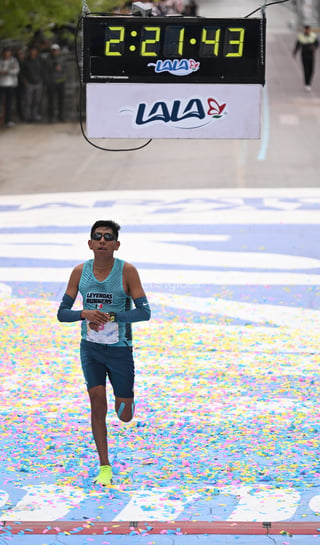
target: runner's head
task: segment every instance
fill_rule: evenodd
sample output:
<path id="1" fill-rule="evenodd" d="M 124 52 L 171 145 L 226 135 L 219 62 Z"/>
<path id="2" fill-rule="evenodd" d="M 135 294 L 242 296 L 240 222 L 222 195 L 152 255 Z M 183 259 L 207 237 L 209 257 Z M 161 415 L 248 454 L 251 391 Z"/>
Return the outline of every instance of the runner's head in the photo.
<path id="1" fill-rule="evenodd" d="M 95 234 L 96 229 L 103 227 L 107 229 L 111 229 L 116 240 L 118 240 L 119 233 L 120 229 L 120 225 L 117 223 L 111 220 L 97 220 L 93 225 L 91 229 L 90 236 L 91 240 L 93 237 L 94 232 Z"/>

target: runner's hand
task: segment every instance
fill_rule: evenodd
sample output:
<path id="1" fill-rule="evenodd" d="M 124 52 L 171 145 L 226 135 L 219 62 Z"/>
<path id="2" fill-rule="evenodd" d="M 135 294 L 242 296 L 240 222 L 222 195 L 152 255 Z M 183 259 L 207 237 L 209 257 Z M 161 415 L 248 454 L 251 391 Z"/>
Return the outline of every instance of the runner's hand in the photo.
<path id="1" fill-rule="evenodd" d="M 81 316 L 82 318 L 87 320 L 90 322 L 92 322 L 98 326 L 104 324 L 110 320 L 110 316 L 106 313 L 102 312 L 98 310 L 90 310 L 86 309 L 82 311 Z"/>

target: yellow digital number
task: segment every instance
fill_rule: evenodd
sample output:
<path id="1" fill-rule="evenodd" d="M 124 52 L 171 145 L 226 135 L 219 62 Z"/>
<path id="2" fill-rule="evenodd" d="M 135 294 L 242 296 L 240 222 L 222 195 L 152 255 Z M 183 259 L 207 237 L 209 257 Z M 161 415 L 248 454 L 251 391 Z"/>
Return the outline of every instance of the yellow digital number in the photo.
<path id="1" fill-rule="evenodd" d="M 201 54 L 204 56 L 218 56 L 219 51 L 220 41 L 221 29 L 212 28 L 208 28 L 204 27 L 202 30 L 201 45 Z M 208 31 L 212 32 L 213 30 L 215 33 L 213 39 L 208 39 Z M 210 46 L 210 47 L 209 51 L 206 46 Z M 211 48 L 212 45 L 212 50 Z"/>
<path id="2" fill-rule="evenodd" d="M 166 57 L 173 57 L 173 58 L 178 56 L 182 57 L 184 48 L 185 31 L 185 27 L 173 25 L 168 25 L 165 30 L 165 32 L 162 55 Z"/>
<path id="3" fill-rule="evenodd" d="M 108 27 L 108 35 L 113 36 L 106 41 L 105 50 L 105 56 L 121 56 L 123 51 L 124 42 L 125 28 L 123 27 Z"/>
<path id="4" fill-rule="evenodd" d="M 178 53 L 181 57 L 183 54 L 183 48 L 184 42 L 185 28 L 181 28 L 180 33 L 179 31 L 178 48 Z"/>
<path id="5" fill-rule="evenodd" d="M 237 46 L 237 51 L 234 51 L 226 54 L 226 57 L 242 57 L 243 55 L 244 42 L 245 30 L 244 28 L 228 28 L 228 32 L 233 33 L 238 33 L 238 35 L 237 39 L 230 40 L 226 43 L 231 46 Z"/>
<path id="6" fill-rule="evenodd" d="M 141 45 L 141 56 L 157 56 L 158 54 L 160 42 L 161 27 L 143 27 L 142 38 Z M 146 36 L 150 35 L 150 32 L 152 37 L 144 38 Z"/>

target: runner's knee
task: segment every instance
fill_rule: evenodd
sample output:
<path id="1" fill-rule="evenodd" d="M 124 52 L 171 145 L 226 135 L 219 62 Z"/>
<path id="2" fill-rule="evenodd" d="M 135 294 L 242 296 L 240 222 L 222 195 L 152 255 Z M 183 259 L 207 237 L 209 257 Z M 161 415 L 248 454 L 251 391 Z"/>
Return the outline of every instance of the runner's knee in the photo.
<path id="1" fill-rule="evenodd" d="M 101 414 L 107 411 L 107 404 L 105 387 L 103 386 L 97 386 L 92 388 L 91 387 L 88 391 L 91 405 L 92 412 L 97 412 Z"/>
<path id="2" fill-rule="evenodd" d="M 124 422 L 130 422 L 132 419 L 134 415 L 134 404 L 135 403 L 130 400 L 126 401 L 116 399 L 116 412 L 119 419 Z"/>

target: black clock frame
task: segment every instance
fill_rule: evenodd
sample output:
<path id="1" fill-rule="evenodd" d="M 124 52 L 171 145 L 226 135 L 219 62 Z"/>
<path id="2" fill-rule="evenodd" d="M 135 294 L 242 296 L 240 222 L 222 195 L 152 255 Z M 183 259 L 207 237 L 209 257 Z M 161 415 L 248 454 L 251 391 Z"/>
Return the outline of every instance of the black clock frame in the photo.
<path id="1" fill-rule="evenodd" d="M 143 83 L 192 83 L 265 84 L 265 44 L 266 22 L 265 18 L 246 18 L 214 19 L 194 17 L 170 17 L 98 16 L 89 15 L 83 18 L 83 82 L 88 83 L 120 82 Z M 183 76 L 177 75 L 179 71 L 162 70 L 158 72 L 155 70 L 156 62 L 175 61 L 176 68 L 184 59 L 188 63 L 191 59 L 200 64 L 199 68 Z M 180 34 L 183 38 L 183 42 L 173 42 L 172 54 L 163 55 L 163 51 L 166 47 L 165 38 L 169 32 L 177 34 L 179 28 L 185 29 Z M 214 48 L 216 54 L 209 54 L 211 49 L 204 42 L 210 42 L 214 36 L 219 36 L 219 45 Z M 160 29 L 148 32 L 153 39 L 145 39 L 142 47 L 141 33 L 148 37 L 145 28 Z M 244 38 L 242 45 L 237 39 L 241 34 Z M 110 33 L 109 27 L 119 29 Z M 201 47 L 206 54 L 200 57 Z M 106 44 L 108 40 L 108 46 L 106 55 Z"/>

